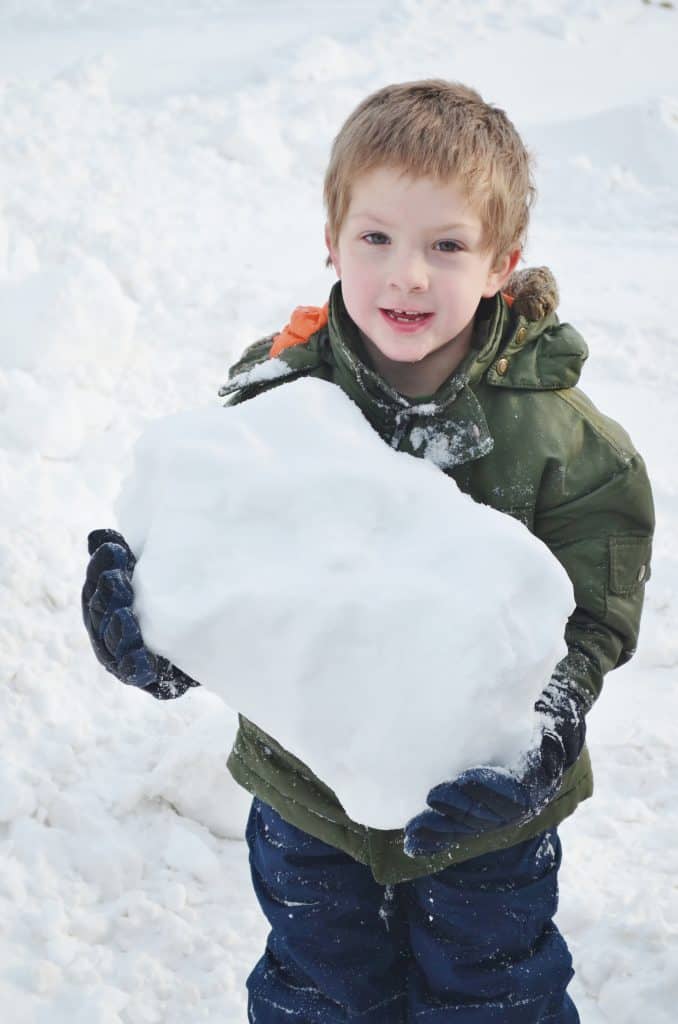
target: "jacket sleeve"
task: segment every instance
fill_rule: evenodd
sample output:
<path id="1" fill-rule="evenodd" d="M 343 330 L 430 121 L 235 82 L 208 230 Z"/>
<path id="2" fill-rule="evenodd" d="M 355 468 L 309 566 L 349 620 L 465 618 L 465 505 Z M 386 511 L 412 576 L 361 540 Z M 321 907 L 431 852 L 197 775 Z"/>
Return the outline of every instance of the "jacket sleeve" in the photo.
<path id="1" fill-rule="evenodd" d="M 546 470 L 536 510 L 535 531 L 563 565 L 573 584 L 576 606 L 564 633 L 569 652 L 553 673 L 585 692 L 589 707 L 599 695 L 606 672 L 628 661 L 636 650 L 645 586 L 649 578 L 654 517 L 652 494 L 644 462 L 620 426 L 600 414 L 579 392 L 562 392 L 561 396 L 571 407 L 572 425 L 562 457 L 553 459 Z"/>

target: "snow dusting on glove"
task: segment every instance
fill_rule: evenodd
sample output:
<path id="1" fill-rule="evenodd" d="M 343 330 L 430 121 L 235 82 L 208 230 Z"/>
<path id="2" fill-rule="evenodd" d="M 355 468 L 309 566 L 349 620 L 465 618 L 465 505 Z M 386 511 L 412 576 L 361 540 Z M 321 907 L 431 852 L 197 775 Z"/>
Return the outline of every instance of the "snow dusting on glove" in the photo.
<path id="1" fill-rule="evenodd" d="M 453 780 L 434 787 L 427 796 L 428 810 L 416 816 L 406 825 L 404 849 L 408 856 L 431 855 L 453 846 L 464 838 L 511 826 L 525 824 L 540 814 L 559 790 L 564 774 L 576 761 L 584 745 L 586 731 L 585 714 L 591 703 L 590 698 L 565 679 L 554 676 L 534 706 L 540 721 L 541 737 L 539 744 L 525 755 L 520 771 L 484 766 L 469 769 Z"/>
<path id="2" fill-rule="evenodd" d="M 153 653 L 145 645 L 138 621 L 133 611 L 134 593 L 131 577 L 137 560 L 122 535 L 113 529 L 101 529 L 91 532 L 88 538 L 89 561 L 81 597 L 83 618 L 95 655 L 104 667 L 124 683 L 143 689 L 159 699 L 170 699 L 181 696 L 188 688 L 200 685 L 163 657 Z"/>

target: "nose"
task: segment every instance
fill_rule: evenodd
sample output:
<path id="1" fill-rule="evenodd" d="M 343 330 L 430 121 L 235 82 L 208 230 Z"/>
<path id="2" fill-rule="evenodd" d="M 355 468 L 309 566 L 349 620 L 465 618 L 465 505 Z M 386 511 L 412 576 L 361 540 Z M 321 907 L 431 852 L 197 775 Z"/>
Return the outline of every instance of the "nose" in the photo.
<path id="1" fill-rule="evenodd" d="M 424 256 L 421 252 L 414 250 L 394 251 L 389 265 L 389 286 L 405 293 L 424 292 L 428 289 L 428 270 Z"/>

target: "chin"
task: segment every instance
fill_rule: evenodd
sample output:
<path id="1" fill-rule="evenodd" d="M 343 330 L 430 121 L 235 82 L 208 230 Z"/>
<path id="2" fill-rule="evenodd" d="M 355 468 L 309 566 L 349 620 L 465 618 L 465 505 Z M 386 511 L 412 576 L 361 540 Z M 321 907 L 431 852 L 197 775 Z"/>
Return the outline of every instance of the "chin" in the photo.
<path id="1" fill-rule="evenodd" d="M 395 363 L 408 364 L 412 365 L 420 363 L 426 359 L 431 353 L 430 347 L 426 346 L 417 349 L 413 346 L 408 349 L 404 346 L 382 346 L 377 344 L 378 349 L 384 357 Z"/>

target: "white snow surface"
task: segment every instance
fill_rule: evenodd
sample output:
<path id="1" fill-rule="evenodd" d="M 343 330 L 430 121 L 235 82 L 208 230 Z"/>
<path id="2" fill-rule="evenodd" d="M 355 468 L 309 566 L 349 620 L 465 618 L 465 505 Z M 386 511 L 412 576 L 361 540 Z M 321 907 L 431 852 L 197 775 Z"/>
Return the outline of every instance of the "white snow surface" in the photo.
<path id="1" fill-rule="evenodd" d="M 332 788 L 353 820 L 379 828 L 399 828 L 422 809 L 422 792 L 474 765 L 518 766 L 536 731 L 533 704 L 566 649 L 562 632 L 575 603 L 569 578 L 547 547 L 513 519 L 464 495 L 435 465 L 388 448 L 339 387 L 308 378 L 286 384 L 240 406 L 184 412 L 150 425 L 136 446 L 134 468 L 118 503 L 119 527 L 139 558 L 134 572 L 135 606 L 146 642 L 278 740 Z"/>
<path id="2" fill-rule="evenodd" d="M 678 503 L 676 461 L 678 203 L 675 184 L 678 10 L 639 0 L 518 0 L 506 8 L 491 0 L 397 0 L 334 4 L 175 0 L 11 0 L 0 9 L 0 507 L 0 729 L 0 1011 L 11 1024 L 186 1024 L 186 1020 L 239 1024 L 246 1019 L 244 979 L 263 949 L 267 928 L 251 890 L 243 832 L 248 796 L 230 782 L 224 764 L 236 725 L 219 697 L 199 689 L 169 704 L 117 684 L 93 659 L 77 610 L 89 529 L 109 524 L 130 448 L 146 421 L 214 400 L 227 366 L 251 340 L 281 328 L 297 304 L 323 304 L 332 279 L 323 266 L 321 180 L 332 136 L 347 113 L 368 91 L 390 81 L 438 75 L 467 82 L 508 110 L 536 154 L 538 195 L 525 261 L 552 267 L 561 288 L 560 314 L 584 334 L 592 351 L 581 384 L 603 411 L 621 420 L 648 461 L 659 520 L 639 650 L 630 664 L 612 674 L 587 721 L 597 792 L 560 828 L 564 849 L 558 924 L 570 943 L 577 973 L 571 987 L 584 1024 L 673 1024 L 678 1003 L 678 817 L 676 723 L 678 719 Z"/>

